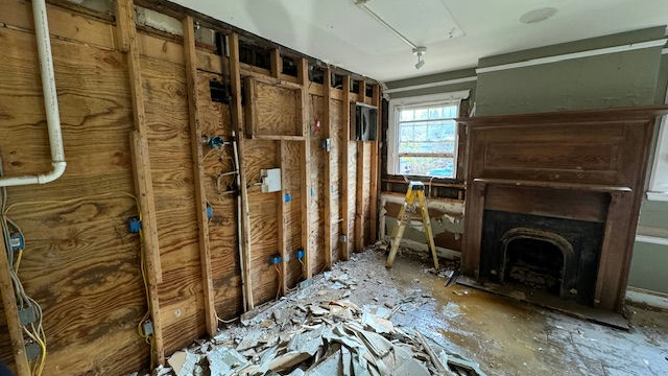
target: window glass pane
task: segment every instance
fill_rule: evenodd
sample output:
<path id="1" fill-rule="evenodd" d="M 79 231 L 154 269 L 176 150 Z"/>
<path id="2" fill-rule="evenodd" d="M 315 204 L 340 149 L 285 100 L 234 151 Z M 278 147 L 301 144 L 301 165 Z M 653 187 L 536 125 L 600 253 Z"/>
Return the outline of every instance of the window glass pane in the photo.
<path id="1" fill-rule="evenodd" d="M 420 122 L 422 123 L 414 123 L 414 131 L 413 140 L 418 141 L 427 141 L 428 137 L 427 138 L 428 128 L 428 123 L 424 122 L 424 123 Z"/>
<path id="2" fill-rule="evenodd" d="M 408 121 L 413 120 L 413 115 L 414 111 L 412 110 L 401 110 L 400 113 L 400 121 Z"/>
<path id="3" fill-rule="evenodd" d="M 429 119 L 437 119 L 442 118 L 443 113 L 441 107 L 436 107 L 438 108 L 430 108 L 429 111 Z"/>
<path id="4" fill-rule="evenodd" d="M 454 177 L 455 171 L 453 158 L 414 157 L 408 157 L 402 156 L 400 159 L 400 173 L 410 175 L 420 175 L 450 178 Z"/>
<path id="5" fill-rule="evenodd" d="M 399 147 L 399 153 L 403 154 L 404 153 L 454 153 L 454 141 L 438 142 L 405 142 L 401 141 Z"/>
<path id="6" fill-rule="evenodd" d="M 429 141 L 448 140 L 455 140 L 455 134 L 456 122 L 453 120 L 448 120 L 446 121 L 434 122 L 430 123 L 428 133 L 428 137 Z"/>
<path id="7" fill-rule="evenodd" d="M 428 118 L 428 109 L 415 109 L 414 120 L 427 120 Z"/>
<path id="8" fill-rule="evenodd" d="M 454 105 L 455 106 L 448 106 L 443 108 L 443 118 L 456 118 L 458 115 L 458 106 Z"/>
<path id="9" fill-rule="evenodd" d="M 411 124 L 401 124 L 400 127 L 400 132 L 399 136 L 400 138 L 400 142 L 406 141 L 410 141 L 414 139 L 414 134 L 413 125 Z"/>

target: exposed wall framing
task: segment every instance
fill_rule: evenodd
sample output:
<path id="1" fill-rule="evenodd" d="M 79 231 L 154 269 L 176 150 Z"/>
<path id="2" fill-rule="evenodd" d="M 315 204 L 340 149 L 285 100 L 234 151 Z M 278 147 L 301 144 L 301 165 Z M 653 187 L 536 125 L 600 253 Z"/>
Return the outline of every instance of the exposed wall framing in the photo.
<path id="1" fill-rule="evenodd" d="M 324 71 L 322 84 L 308 80 L 315 60 L 162 0 L 135 2 L 178 19 L 183 25 L 183 37 L 136 26 L 132 0 L 117 0 L 115 19 L 58 3 L 48 5 L 55 68 L 68 169 L 62 179 L 47 185 L 8 189 L 12 218 L 24 227 L 27 249 L 20 271 L 27 292 L 43 305 L 49 349 L 44 375 L 122 374 L 164 362 L 165 357 L 197 338 L 215 333 L 219 319 L 231 319 L 282 294 L 300 281 L 331 266 L 337 259 L 349 259 L 355 224 L 362 230 L 360 248 L 373 237 L 373 145 L 350 142 L 350 104 L 356 101 L 372 102 L 363 89 L 350 94 L 350 76 L 379 88 L 372 80 L 317 63 Z M 23 0 L 0 1 L 0 45 L 5 57 L 0 65 L 0 116 L 0 155 L 7 175 L 25 174 L 48 169 L 49 160 L 30 3 Z M 8 323 L 14 317 L 7 303 L 0 318 L 0 359 L 17 371 L 25 367 L 8 337 Z M 270 70 L 239 62 L 239 35 L 270 50 Z M 193 32 L 195 21 L 220 33 L 229 54 L 218 55 L 214 47 L 197 43 Z M 260 169 L 279 167 L 282 171 L 282 190 L 275 193 L 262 193 L 259 187 Z M 137 333 L 137 325 L 148 310 L 154 327 L 152 348 Z M 127 232 L 127 219 L 142 214 L 143 237 Z M 220 150 L 208 147 L 202 140 L 217 136 L 231 143 Z M 229 98 L 212 99 L 211 86 L 229 89 Z M 296 66 L 296 76 L 283 73 L 284 56 Z M 346 74 L 342 87 L 332 87 L 332 73 Z M 270 255 L 281 255 L 282 262 L 276 268 L 268 263 Z M 240 165 L 233 163 L 232 140 L 236 140 Z M 293 133 L 274 132 L 280 124 L 294 126 Z M 358 213 L 356 187 L 361 193 L 362 212 Z M 330 140 L 331 150 L 323 150 L 323 140 Z M 142 248 L 146 285 L 142 280 Z M 359 168 L 357 155 L 366 159 Z"/>

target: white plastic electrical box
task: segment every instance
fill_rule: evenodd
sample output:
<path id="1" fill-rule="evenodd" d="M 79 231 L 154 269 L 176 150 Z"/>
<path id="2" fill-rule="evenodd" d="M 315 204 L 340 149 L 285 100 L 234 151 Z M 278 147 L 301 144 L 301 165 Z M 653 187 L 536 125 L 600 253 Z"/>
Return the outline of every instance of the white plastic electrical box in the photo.
<path id="1" fill-rule="evenodd" d="M 261 190 L 263 193 L 276 192 L 281 190 L 281 172 L 280 168 L 275 168 L 271 169 L 261 169 Z"/>

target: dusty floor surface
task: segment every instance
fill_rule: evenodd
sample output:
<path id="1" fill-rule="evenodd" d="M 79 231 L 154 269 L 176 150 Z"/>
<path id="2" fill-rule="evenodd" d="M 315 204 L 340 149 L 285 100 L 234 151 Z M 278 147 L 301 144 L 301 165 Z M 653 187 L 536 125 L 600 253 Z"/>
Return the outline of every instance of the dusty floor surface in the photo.
<path id="1" fill-rule="evenodd" d="M 534 306 L 514 301 L 484 292 L 456 285 L 445 287 L 445 279 L 428 272 L 429 263 L 399 257 L 391 270 L 384 267 L 385 256 L 376 250 L 354 255 L 351 261 L 338 263 L 328 276 L 316 276 L 314 284 L 303 290 L 289 295 L 280 305 L 302 303 L 310 299 L 347 299 L 361 306 L 371 304 L 393 307 L 404 302 L 401 309 L 391 318 L 393 323 L 417 328 L 447 348 L 479 362 L 483 371 L 490 375 L 507 376 L 534 376 L 538 375 L 563 376 L 579 375 L 602 376 L 668 376 L 668 312 L 628 307 L 633 328 L 628 332 L 607 327 Z M 326 279 L 343 273 L 358 284 L 352 288 L 331 288 L 332 282 Z"/>
<path id="2" fill-rule="evenodd" d="M 445 347 L 479 362 L 482 370 L 490 375 L 525 376 L 547 375 L 554 376 L 586 375 L 597 376 L 668 376 L 668 312 L 628 307 L 633 328 L 628 332 L 602 326 L 538 307 L 514 301 L 484 292 L 456 285 L 445 287 L 445 280 L 425 271 L 431 265 L 399 256 L 391 270 L 384 268 L 385 256 L 379 252 L 369 251 L 354 256 L 357 260 L 337 264 L 335 269 L 342 268 L 352 278 L 357 279 L 358 285 L 348 299 L 358 304 L 395 304 L 405 297 L 416 296 L 422 298 L 410 303 L 392 317 L 392 323 L 415 327 L 430 336 Z"/>
<path id="3" fill-rule="evenodd" d="M 603 376 L 668 376 L 668 312 L 628 307 L 632 329 L 628 331 L 614 329 L 527 304 L 457 285 L 445 287 L 446 279 L 429 272 L 428 260 L 420 261 L 399 255 L 392 269 L 385 269 L 385 255 L 379 251 L 370 250 L 354 255 L 351 261 L 337 263 L 332 271 L 321 274 L 308 281 L 304 287 L 289 294 L 278 302 L 261 307 L 259 314 L 242 322 L 221 326 L 228 327 L 211 341 L 197 341 L 190 348 L 193 352 L 210 342 L 221 342 L 233 347 L 259 329 L 268 334 L 280 335 L 292 327 L 299 327 L 303 322 L 305 307 L 323 302 L 349 300 L 360 307 L 372 305 L 382 306 L 395 312 L 391 319 L 394 324 L 415 328 L 447 349 L 476 361 L 488 376 L 570 376 L 574 375 Z"/>

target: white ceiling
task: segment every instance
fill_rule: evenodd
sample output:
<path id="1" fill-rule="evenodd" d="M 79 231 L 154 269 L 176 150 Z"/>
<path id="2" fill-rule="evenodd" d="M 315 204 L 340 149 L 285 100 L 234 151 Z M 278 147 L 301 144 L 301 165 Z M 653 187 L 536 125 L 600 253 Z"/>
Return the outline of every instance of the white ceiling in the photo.
<path id="1" fill-rule="evenodd" d="M 418 45 L 423 44 L 428 48 L 425 58 L 427 64 L 419 70 L 415 70 L 416 57 L 412 55 L 410 47 L 349 0 L 171 0 L 177 3 L 327 62 L 376 79 L 386 81 L 476 66 L 479 58 L 520 50 L 648 27 L 668 24 L 668 0 L 373 0 L 367 5 L 394 27 Z M 548 6 L 559 10 L 554 17 L 542 22 L 527 25 L 518 21 L 523 13 Z"/>

